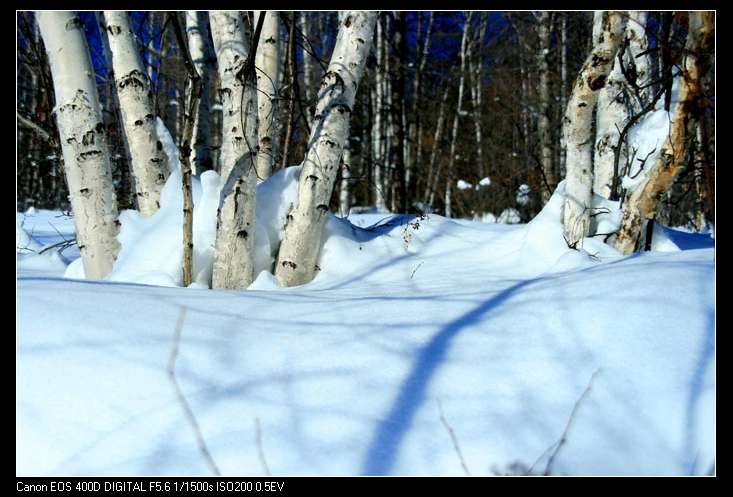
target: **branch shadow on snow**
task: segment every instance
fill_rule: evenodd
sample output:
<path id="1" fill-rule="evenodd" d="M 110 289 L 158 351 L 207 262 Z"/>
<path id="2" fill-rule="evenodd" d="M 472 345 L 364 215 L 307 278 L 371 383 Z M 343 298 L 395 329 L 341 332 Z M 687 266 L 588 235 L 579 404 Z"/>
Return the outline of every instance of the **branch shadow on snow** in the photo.
<path id="1" fill-rule="evenodd" d="M 463 315 L 447 324 L 419 351 L 409 374 L 403 383 L 388 413 L 379 424 L 369 445 L 361 473 L 365 475 L 384 475 L 390 473 L 396 461 L 401 443 L 410 427 L 419 407 L 424 401 L 431 379 L 444 359 L 453 339 L 466 327 L 479 321 L 482 316 L 504 303 L 521 289 L 540 280 L 536 278 L 521 281 L 500 292 Z"/>

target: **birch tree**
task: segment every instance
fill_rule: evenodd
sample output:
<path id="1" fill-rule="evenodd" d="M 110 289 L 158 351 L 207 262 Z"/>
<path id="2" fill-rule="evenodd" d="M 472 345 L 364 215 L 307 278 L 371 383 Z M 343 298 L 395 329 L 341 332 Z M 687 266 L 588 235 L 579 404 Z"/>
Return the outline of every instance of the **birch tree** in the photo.
<path id="1" fill-rule="evenodd" d="M 90 56 L 82 24 L 75 12 L 67 11 L 38 11 L 36 16 L 47 52 L 52 75 L 56 104 L 56 116 L 79 249 L 86 278 L 101 279 L 111 270 L 119 248 L 116 222 L 118 214 L 117 205 L 112 179 L 108 143 Z"/>
<path id="2" fill-rule="evenodd" d="M 209 15 L 214 45 L 219 69 L 222 105 L 221 191 L 219 204 L 212 281 L 213 288 L 239 289 L 248 287 L 253 281 L 255 236 L 255 207 L 257 139 L 257 97 L 255 83 L 246 79 L 249 75 L 245 66 L 250 50 L 249 41 L 245 34 L 242 17 L 238 11 L 211 11 Z"/>
<path id="3" fill-rule="evenodd" d="M 282 286 L 294 286 L 310 282 L 314 276 L 330 200 L 343 150 L 348 139 L 349 124 L 357 89 L 365 67 L 377 18 L 377 12 L 349 11 L 341 25 L 329 66 L 322 79 L 314 119 L 314 127 L 311 132 L 306 155 L 299 178 L 298 205 L 290 211 L 275 268 L 275 276 Z"/>
<path id="4" fill-rule="evenodd" d="M 670 132 L 651 170 L 647 172 L 643 181 L 636 188 L 626 201 L 620 229 L 616 237 L 615 246 L 623 254 L 629 254 L 640 247 L 643 229 L 647 222 L 655 217 L 661 197 L 668 191 L 683 168 L 688 155 L 692 151 L 689 142 L 695 137 L 697 130 L 697 121 L 704 107 L 701 81 L 709 67 L 707 56 L 713 43 L 714 13 L 694 11 L 689 13 L 689 28 L 682 65 L 683 72 L 679 82 L 678 102 L 671 117 Z"/>
<path id="5" fill-rule="evenodd" d="M 216 71 L 216 56 L 209 40 L 208 16 L 206 11 L 186 11 L 185 18 L 185 23 L 189 50 L 196 70 L 201 80 L 201 93 L 195 120 L 193 142 L 194 146 L 192 156 L 192 173 L 198 175 L 207 170 L 213 169 L 213 160 L 212 151 L 213 139 L 211 127 L 211 103 L 215 88 L 214 75 Z"/>
<path id="6" fill-rule="evenodd" d="M 621 160 L 625 161 L 625 154 L 622 145 L 619 141 L 621 130 L 629 119 L 629 113 L 627 107 L 627 94 L 626 80 L 617 56 L 613 58 L 611 71 L 604 87 L 599 91 L 598 96 L 596 114 L 596 138 L 594 148 L 593 171 L 593 192 L 606 198 L 610 198 L 614 174 L 615 148 L 620 147 L 619 151 Z M 603 25 L 599 22 L 594 22 L 593 33 L 594 39 L 599 39 Z M 626 12 L 621 14 L 627 16 Z M 596 16 L 598 21 L 600 16 Z"/>
<path id="7" fill-rule="evenodd" d="M 565 200 L 563 212 L 564 235 L 569 246 L 575 246 L 588 234 L 592 193 L 593 172 L 592 167 L 592 116 L 599 92 L 605 86 L 615 56 L 623 35 L 623 17 L 620 12 L 600 11 L 595 14 L 594 22 L 599 24 L 598 33 L 593 40 L 593 47 L 576 80 L 564 117 L 564 129 L 566 148 L 566 171 Z"/>
<path id="8" fill-rule="evenodd" d="M 256 52 L 255 64 L 257 73 L 257 94 L 259 125 L 259 150 L 257 158 L 257 177 L 262 180 L 267 179 L 271 174 L 278 147 L 281 127 L 279 120 L 278 106 L 280 59 L 279 16 L 277 11 L 255 11 L 255 20 L 261 15 L 265 16 L 262 28 L 260 42 Z"/>
<path id="9" fill-rule="evenodd" d="M 460 72 L 459 81 L 457 110 L 454 114 L 449 159 L 446 177 L 445 204 L 445 216 L 451 218 L 452 214 L 451 200 L 454 177 L 454 167 L 459 120 L 462 110 L 464 88 L 466 76 L 466 66 L 467 60 L 470 56 L 469 50 L 468 39 L 473 12 L 469 11 L 465 19 L 460 51 Z"/>
<path id="10" fill-rule="evenodd" d="M 551 110 L 550 99 L 549 68 L 552 16 L 548 11 L 542 11 L 539 16 L 538 30 L 539 48 L 537 59 L 539 70 L 539 104 L 540 108 L 538 126 L 538 131 L 540 142 L 541 164 L 545 184 L 541 194 L 543 206 L 548 202 L 556 186 L 557 181 L 553 161 L 552 146 L 552 136 L 550 126 L 550 114 Z"/>
<path id="11" fill-rule="evenodd" d="M 373 156 L 374 160 L 373 175 L 373 182 L 375 194 L 375 205 L 378 211 L 381 212 L 386 210 L 386 206 L 383 187 L 382 174 L 386 160 L 384 146 L 384 119 L 385 71 L 384 64 L 385 60 L 384 39 L 383 29 L 381 23 L 377 21 L 376 26 L 376 42 L 375 51 L 377 66 L 375 73 L 374 98 L 373 147 Z"/>
<path id="12" fill-rule="evenodd" d="M 146 73 L 129 21 L 126 11 L 105 11 L 104 15 L 106 23 L 117 92 L 125 134 L 129 149 L 135 188 L 135 196 L 140 213 L 146 217 L 154 214 L 160 208 L 160 195 L 169 172 L 166 155 L 158 138 L 156 128 L 156 117 L 150 82 Z"/>

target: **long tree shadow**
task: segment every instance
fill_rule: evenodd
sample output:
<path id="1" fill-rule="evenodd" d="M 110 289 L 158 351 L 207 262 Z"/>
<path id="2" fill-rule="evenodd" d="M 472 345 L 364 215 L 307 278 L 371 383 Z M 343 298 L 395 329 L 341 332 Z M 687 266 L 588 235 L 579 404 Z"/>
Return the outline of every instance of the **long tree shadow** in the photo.
<path id="1" fill-rule="evenodd" d="M 498 293 L 472 310 L 445 325 L 418 354 L 410 373 L 403 383 L 386 417 L 380 422 L 370 443 L 362 467 L 362 475 L 384 475 L 390 473 L 397 459 L 401 443 L 408 431 L 419 407 L 423 402 L 431 380 L 444 358 L 452 341 L 458 333 L 466 327 L 477 322 L 482 316 L 506 301 L 516 292 L 526 286 L 541 280 L 541 277 L 521 281 Z"/>

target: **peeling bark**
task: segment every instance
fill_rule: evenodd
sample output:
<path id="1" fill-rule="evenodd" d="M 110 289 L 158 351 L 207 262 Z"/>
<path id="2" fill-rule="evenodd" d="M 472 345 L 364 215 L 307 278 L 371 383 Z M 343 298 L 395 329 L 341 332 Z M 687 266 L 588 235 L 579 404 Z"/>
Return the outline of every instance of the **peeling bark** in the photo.
<path id="1" fill-rule="evenodd" d="M 119 248 L 117 238 L 117 203 L 113 185 L 107 138 L 91 61 L 82 23 L 74 11 L 38 11 L 36 15 L 46 49 L 53 79 L 56 107 L 56 116 L 78 243 L 86 278 L 101 279 L 111 270 Z"/>
<path id="2" fill-rule="evenodd" d="M 155 111 L 151 86 L 144 67 L 125 11 L 105 11 L 104 15 L 107 27 L 116 86 L 126 138 L 128 143 L 135 186 L 135 196 L 140 213 L 146 217 L 154 214 L 160 208 L 160 194 L 169 173 L 167 158 L 157 137 Z"/>
<path id="3" fill-rule="evenodd" d="M 312 131 L 299 181 L 298 206 L 290 211 L 274 274 L 282 286 L 293 286 L 303 284 L 312 280 L 315 274 L 328 207 L 344 147 L 348 139 L 349 123 L 359 82 L 364 71 L 377 17 L 377 12 L 349 11 L 341 24 L 332 57 L 326 73 L 322 78 Z"/>
<path id="4" fill-rule="evenodd" d="M 648 173 L 643 181 L 628 198 L 625 204 L 621 226 L 616 237 L 615 246 L 622 254 L 628 254 L 640 248 L 641 234 L 646 223 L 655 217 L 662 197 L 671 187 L 677 177 L 684 167 L 687 154 L 691 151 L 688 142 L 695 137 L 697 120 L 701 116 L 704 105 L 701 82 L 708 68 L 708 58 L 713 40 L 714 21 L 712 12 L 693 11 L 689 17 L 689 29 L 686 46 L 687 53 L 682 64 L 684 71 L 679 86 L 678 101 L 673 114 L 669 134 L 652 169 Z"/>

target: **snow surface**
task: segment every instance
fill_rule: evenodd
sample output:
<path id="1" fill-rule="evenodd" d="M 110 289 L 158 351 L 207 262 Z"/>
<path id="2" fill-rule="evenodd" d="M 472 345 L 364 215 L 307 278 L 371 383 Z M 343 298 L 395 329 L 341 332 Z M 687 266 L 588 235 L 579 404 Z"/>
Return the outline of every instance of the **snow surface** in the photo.
<path id="1" fill-rule="evenodd" d="M 501 225 L 429 216 L 353 214 L 347 220 L 329 215 L 316 279 L 307 285 L 282 290 L 265 267 L 248 291 L 215 291 L 205 288 L 211 228 L 209 192 L 216 187 L 215 173 L 206 173 L 194 188 L 197 283 L 193 288 L 177 288 L 180 257 L 176 243 L 176 189 L 165 190 L 161 212 L 146 221 L 127 212 L 122 219 L 122 252 L 109 281 L 64 278 L 64 267 L 34 264 L 34 250 L 73 235 L 73 222 L 55 211 L 17 214 L 18 284 L 16 472 L 21 475 L 170 474 L 210 474 L 168 372 L 176 340 L 176 324 L 185 309 L 174 372 L 215 462 L 223 474 L 264 474 L 267 468 L 275 475 L 324 474 L 463 474 L 461 455 L 471 474 L 505 473 L 518 466 L 541 473 L 594 373 L 591 388 L 580 403 L 552 469 L 552 474 L 706 474 L 715 457 L 714 249 L 711 237 L 660 228 L 668 252 L 654 251 L 623 258 L 598 237 L 584 239 L 581 251 L 569 249 L 562 236 L 561 216 L 564 188 L 562 183 L 542 212 L 527 225 Z M 279 240 L 283 216 L 295 198 L 299 168 L 291 166 L 257 186 L 258 246 L 272 250 Z M 79 255 L 70 248 L 59 256 L 64 263 Z"/>

